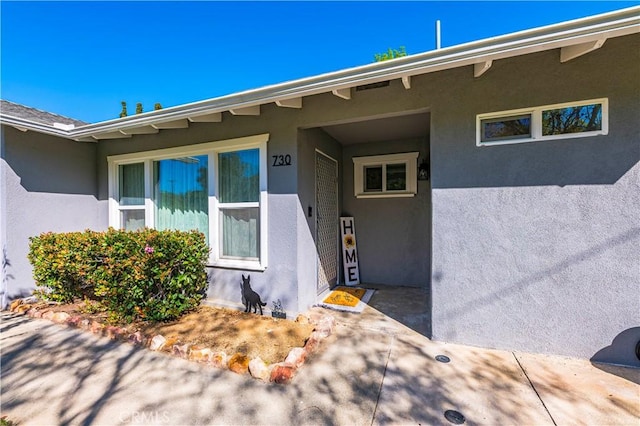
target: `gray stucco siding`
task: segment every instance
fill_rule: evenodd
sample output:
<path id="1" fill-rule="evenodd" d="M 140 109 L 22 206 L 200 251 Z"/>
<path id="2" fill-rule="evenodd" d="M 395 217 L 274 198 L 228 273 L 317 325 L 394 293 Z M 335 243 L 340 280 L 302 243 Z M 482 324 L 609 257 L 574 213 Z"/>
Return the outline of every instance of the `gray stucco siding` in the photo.
<path id="1" fill-rule="evenodd" d="M 334 139 L 321 129 L 317 128 L 298 130 L 298 194 L 299 204 L 297 208 L 298 224 L 297 236 L 298 244 L 298 269 L 297 274 L 299 286 L 301 306 L 310 306 L 317 302 L 317 286 L 319 257 L 316 245 L 316 223 L 318 208 L 316 196 L 316 154 L 317 150 L 337 161 L 338 183 L 338 197 L 342 192 L 342 146 Z M 339 196 L 337 215 L 341 212 L 341 200 Z M 338 263 L 338 282 L 340 275 L 340 268 Z M 336 249 L 338 246 L 338 241 L 336 241 Z"/>
<path id="2" fill-rule="evenodd" d="M 640 116 L 639 45 L 637 35 L 607 41 L 602 49 L 561 65 L 557 50 L 494 63 L 487 73 L 476 80 L 467 68 L 436 77 L 442 85 L 453 79 L 458 83 L 449 86 L 448 98 L 461 100 L 455 104 L 439 98 L 432 113 L 431 149 L 433 197 L 433 335 L 434 339 L 500 348 L 561 354 L 588 358 L 610 345 L 617 335 L 638 326 L 640 303 L 638 297 L 640 237 L 640 135 L 636 118 Z M 486 147 L 475 147 L 475 114 L 594 98 L 609 98 L 610 132 L 604 136 Z M 639 362 L 628 357 L 626 362 Z"/>
<path id="3" fill-rule="evenodd" d="M 32 132 L 21 132 L 13 128 L 3 126 L 3 162 L 4 184 L 2 190 L 6 201 L 3 220 L 5 237 L 4 246 L 6 258 L 6 282 L 8 299 L 29 295 L 35 286 L 32 274 L 32 268 L 27 258 L 29 247 L 29 238 L 44 232 L 66 232 L 105 228 L 96 192 L 95 144 L 80 143 Z"/>

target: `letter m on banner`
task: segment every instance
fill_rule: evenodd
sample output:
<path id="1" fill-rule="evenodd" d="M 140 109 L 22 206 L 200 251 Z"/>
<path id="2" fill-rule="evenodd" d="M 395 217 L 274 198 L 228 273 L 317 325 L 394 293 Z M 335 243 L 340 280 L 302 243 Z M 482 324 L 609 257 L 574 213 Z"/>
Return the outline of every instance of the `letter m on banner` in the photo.
<path id="1" fill-rule="evenodd" d="M 340 235 L 342 243 L 342 253 L 344 269 L 345 281 L 345 285 L 356 285 L 360 284 L 359 269 L 358 264 L 356 240 L 354 221 L 354 217 L 340 217 Z"/>

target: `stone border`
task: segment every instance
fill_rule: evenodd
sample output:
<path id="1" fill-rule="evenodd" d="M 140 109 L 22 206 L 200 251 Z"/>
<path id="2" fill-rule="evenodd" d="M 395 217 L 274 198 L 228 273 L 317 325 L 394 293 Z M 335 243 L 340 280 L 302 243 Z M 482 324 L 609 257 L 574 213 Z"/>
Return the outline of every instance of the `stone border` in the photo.
<path id="1" fill-rule="evenodd" d="M 72 315 L 63 311 L 52 311 L 47 308 L 38 308 L 32 305 L 38 301 L 31 297 L 24 299 L 15 299 L 10 306 L 10 312 L 31 317 L 45 319 L 57 324 L 61 324 L 86 331 L 115 340 L 125 341 L 137 346 L 141 346 L 157 352 L 170 347 L 171 351 L 165 353 L 192 361 L 202 363 L 241 374 L 249 373 L 252 377 L 263 381 L 284 384 L 290 383 L 298 370 L 312 354 L 317 352 L 322 341 L 333 333 L 336 323 L 335 318 L 316 307 L 312 308 L 306 313 L 298 315 L 295 321 L 301 323 L 315 325 L 314 330 L 306 341 L 304 347 L 298 347 L 292 348 L 284 361 L 268 365 L 259 357 L 252 359 L 243 354 L 239 353 L 230 356 L 223 352 L 215 352 L 209 348 L 188 344 L 181 344 L 175 339 L 168 339 L 161 335 L 144 335 L 139 331 L 131 333 L 126 328 L 108 325 L 84 318 L 80 315 Z"/>

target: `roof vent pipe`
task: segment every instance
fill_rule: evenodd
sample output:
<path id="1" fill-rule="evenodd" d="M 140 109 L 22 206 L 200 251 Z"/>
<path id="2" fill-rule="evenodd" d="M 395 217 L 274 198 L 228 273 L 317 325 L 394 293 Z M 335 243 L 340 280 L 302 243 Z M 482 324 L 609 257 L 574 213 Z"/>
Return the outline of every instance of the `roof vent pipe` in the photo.
<path id="1" fill-rule="evenodd" d="M 436 49 L 440 49 L 441 47 L 441 24 L 440 20 L 436 20 Z"/>

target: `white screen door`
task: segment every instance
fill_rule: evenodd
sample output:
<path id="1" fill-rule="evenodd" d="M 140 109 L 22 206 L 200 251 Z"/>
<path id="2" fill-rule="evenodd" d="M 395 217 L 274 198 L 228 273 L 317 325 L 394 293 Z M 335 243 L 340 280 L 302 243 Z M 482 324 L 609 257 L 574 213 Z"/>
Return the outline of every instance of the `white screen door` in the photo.
<path id="1" fill-rule="evenodd" d="M 319 293 L 336 284 L 338 275 L 338 176 L 337 161 L 316 150 L 316 244 L 318 255 L 317 290 Z"/>

